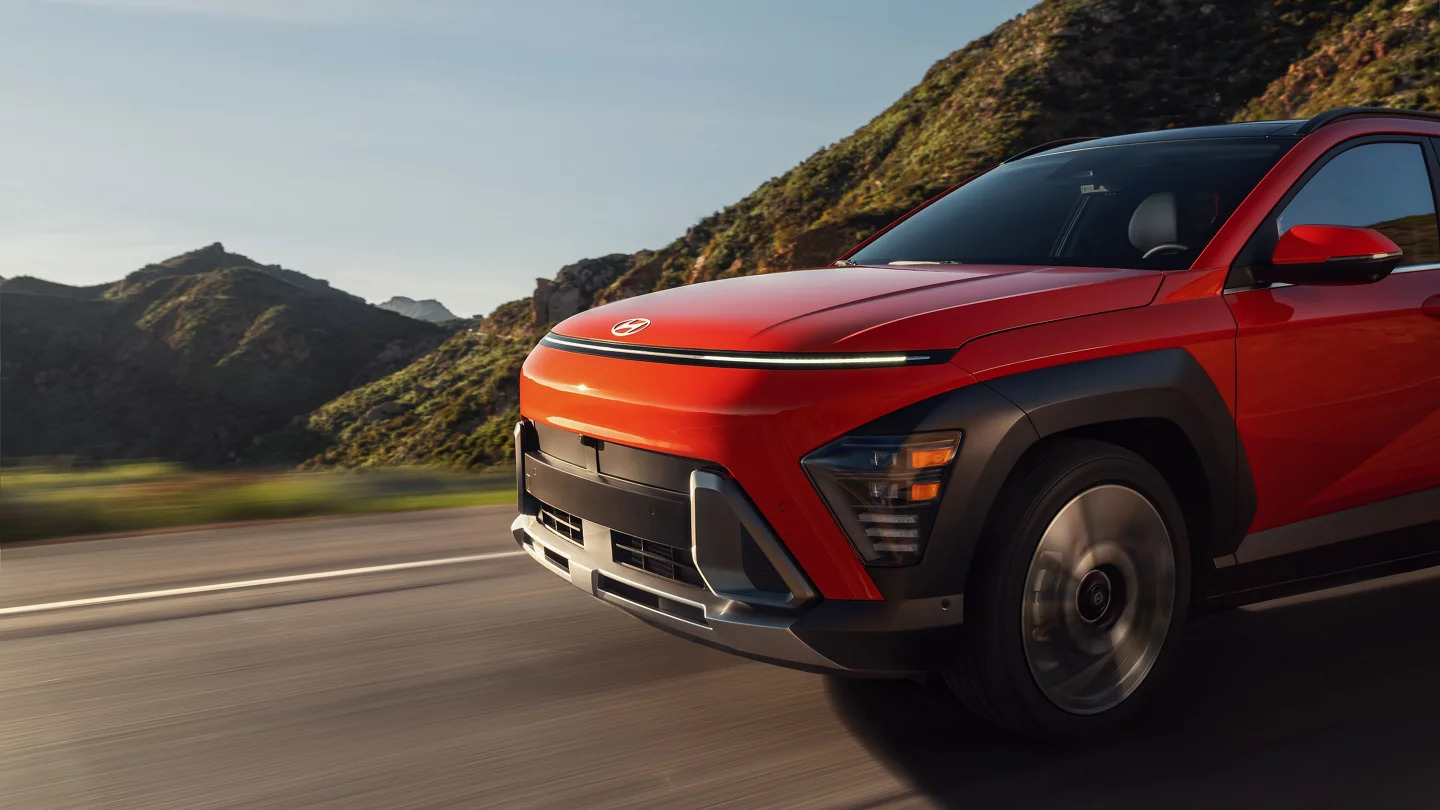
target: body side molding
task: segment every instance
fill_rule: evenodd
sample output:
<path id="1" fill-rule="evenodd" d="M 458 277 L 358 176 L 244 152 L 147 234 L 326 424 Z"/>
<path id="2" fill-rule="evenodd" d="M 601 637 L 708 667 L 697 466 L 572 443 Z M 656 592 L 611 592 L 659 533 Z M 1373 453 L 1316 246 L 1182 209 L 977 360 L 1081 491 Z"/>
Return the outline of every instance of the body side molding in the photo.
<path id="1" fill-rule="evenodd" d="M 1273 528 L 1247 535 L 1242 541 L 1235 554 L 1236 561 L 1242 564 L 1308 550 L 1368 536 L 1433 523 L 1440 524 L 1440 488 L 1432 488 Z"/>

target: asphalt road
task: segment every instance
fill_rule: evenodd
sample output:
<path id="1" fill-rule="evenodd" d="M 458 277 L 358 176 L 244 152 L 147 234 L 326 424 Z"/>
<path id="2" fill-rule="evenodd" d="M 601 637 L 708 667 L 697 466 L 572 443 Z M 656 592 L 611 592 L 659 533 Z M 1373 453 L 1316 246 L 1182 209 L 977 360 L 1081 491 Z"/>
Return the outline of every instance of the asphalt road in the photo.
<path id="1" fill-rule="evenodd" d="M 0 808 L 418 807 L 1056 807 L 1135 808 L 1440 807 L 1440 578 L 1429 572 L 1208 617 L 1187 634 L 1183 677 L 1157 710 L 1120 736 L 1078 747 L 1039 746 L 1006 738 L 967 718 L 934 691 L 913 683 L 834 680 L 744 661 L 662 634 L 586 597 L 514 552 L 505 507 L 399 515 L 315 520 L 0 549 Z M 170 595 L 30 610 L 29 606 L 174 590 Z M 262 584 L 194 592 L 210 585 L 257 580 Z M 394 569 L 393 564 L 455 559 L 460 561 Z M 315 578 L 309 575 L 376 567 L 380 570 Z"/>

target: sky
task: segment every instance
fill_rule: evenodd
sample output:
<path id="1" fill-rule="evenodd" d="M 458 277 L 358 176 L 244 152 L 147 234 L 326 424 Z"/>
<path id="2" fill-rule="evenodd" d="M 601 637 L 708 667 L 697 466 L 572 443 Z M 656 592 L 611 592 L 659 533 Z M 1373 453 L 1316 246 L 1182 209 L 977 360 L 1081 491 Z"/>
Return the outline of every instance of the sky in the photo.
<path id="1" fill-rule="evenodd" d="M 535 281 L 580 258 L 664 246 L 698 221 L 863 125 L 920 80 L 929 65 L 1030 7 L 1034 0 L 731 0 L 518 0 L 501 4 L 474 0 L 0 0 L 0 238 L 0 276 L 31 275 L 76 285 L 112 281 L 143 265 L 217 241 L 256 260 L 296 269 L 377 303 L 394 295 L 438 299 L 459 315 L 475 315 L 531 293 Z"/>

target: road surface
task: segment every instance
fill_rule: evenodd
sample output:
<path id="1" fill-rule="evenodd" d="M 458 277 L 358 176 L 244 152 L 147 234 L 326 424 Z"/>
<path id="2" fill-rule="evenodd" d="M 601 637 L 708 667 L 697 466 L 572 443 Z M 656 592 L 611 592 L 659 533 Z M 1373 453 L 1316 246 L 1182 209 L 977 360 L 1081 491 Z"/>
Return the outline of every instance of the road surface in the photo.
<path id="1" fill-rule="evenodd" d="M 1188 632 L 1180 687 L 1137 727 L 1109 740 L 1070 748 L 1031 745 L 992 733 L 919 684 L 828 679 L 745 661 L 662 634 L 586 597 L 514 551 L 506 507 L 310 520 L 0 549 L 0 808 L 221 808 L 660 807 L 978 808 L 1440 807 L 1440 579 L 1430 572 L 1209 617 Z"/>

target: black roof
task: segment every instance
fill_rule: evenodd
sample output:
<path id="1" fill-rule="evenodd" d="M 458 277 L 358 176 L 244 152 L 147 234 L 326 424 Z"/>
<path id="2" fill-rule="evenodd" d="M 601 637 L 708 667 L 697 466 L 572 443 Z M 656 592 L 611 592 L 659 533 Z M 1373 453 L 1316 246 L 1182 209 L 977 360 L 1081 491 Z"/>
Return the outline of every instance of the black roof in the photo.
<path id="1" fill-rule="evenodd" d="M 1299 138 L 1336 121 L 1359 117 L 1396 117 L 1440 121 L 1440 114 L 1432 112 L 1373 107 L 1347 107 L 1328 111 L 1308 119 L 1244 122 L 1141 132 L 1100 138 L 1071 138 L 1039 145 L 1018 153 L 1003 162 L 1007 162 L 1039 154 L 1056 154 L 1072 150 L 1128 144 L 1201 139 L 1250 137 L 1279 137 Z"/>
<path id="2" fill-rule="evenodd" d="M 1291 135 L 1305 120 L 1287 120 L 1234 123 L 1218 125 L 1171 129 L 1128 134 L 1097 139 L 1085 142 L 1087 146 L 1104 146 L 1145 142 L 1236 137 L 1258 137 Z"/>
<path id="3" fill-rule="evenodd" d="M 1294 136 L 1298 128 L 1306 122 L 1302 120 L 1294 120 L 1232 123 L 1220 125 L 1180 128 L 1142 132 L 1099 138 L 1078 138 L 1044 144 L 1007 158 L 1006 162 L 1038 154 L 1057 154 L 1067 151 L 1128 144 L 1203 139 L 1250 137 L 1273 137 Z"/>

